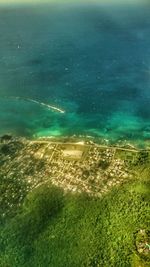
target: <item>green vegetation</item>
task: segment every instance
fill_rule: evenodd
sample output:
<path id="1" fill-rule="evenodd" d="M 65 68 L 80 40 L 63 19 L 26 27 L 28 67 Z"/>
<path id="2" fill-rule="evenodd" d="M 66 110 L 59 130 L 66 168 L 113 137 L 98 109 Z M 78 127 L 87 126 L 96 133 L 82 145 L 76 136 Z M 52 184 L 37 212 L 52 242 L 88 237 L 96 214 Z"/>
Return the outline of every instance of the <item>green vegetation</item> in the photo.
<path id="1" fill-rule="evenodd" d="M 13 175 L 9 177 L 0 174 L 0 179 L 1 183 L 0 190 L 0 205 L 1 209 L 0 216 L 0 222 L 3 224 L 11 218 L 13 217 L 19 212 L 21 204 L 23 201 L 23 200 L 27 194 L 27 185 L 23 179 L 21 181 L 17 178 L 19 177 L 14 177 Z"/>
<path id="2" fill-rule="evenodd" d="M 135 234 L 136 246 L 137 250 L 141 257 L 147 260 L 148 258 L 150 261 L 150 252 L 149 254 L 150 246 L 150 231 L 143 229 L 145 230 L 141 229 Z"/>
<path id="3" fill-rule="evenodd" d="M 101 169 L 105 170 L 109 167 L 110 163 L 109 162 L 105 160 L 106 161 L 102 160 L 99 160 L 99 164 L 98 164 L 100 168 L 103 168 Z"/>
<path id="4" fill-rule="evenodd" d="M 150 156 L 148 152 L 146 151 L 141 151 L 138 156 L 137 161 L 136 160 L 135 165 L 140 165 L 140 166 L 145 164 L 146 162 L 147 164 L 150 160 Z"/>
<path id="5" fill-rule="evenodd" d="M 4 154 L 5 156 L 8 155 L 12 157 L 15 156 L 16 153 L 23 148 L 23 144 L 21 142 L 17 141 L 13 141 L 11 142 L 2 144 L 4 143 L 1 143 L 0 146 L 0 154 Z"/>
<path id="6" fill-rule="evenodd" d="M 28 194 L 25 199 L 19 213 L 5 223 L 1 228 L 0 246 L 1 254 L 0 262 L 2 267 L 26 267 L 30 266 L 35 267 L 96 267 L 100 266 L 105 267 L 148 267 L 150 263 L 148 254 L 141 256 L 137 249 L 138 243 L 140 238 L 139 233 L 141 230 L 148 235 L 148 219 L 150 196 L 149 187 L 149 167 L 145 168 L 138 167 L 138 171 L 139 175 L 135 177 L 128 183 L 113 190 L 102 198 L 93 198 L 85 194 L 64 194 L 62 190 L 51 185 L 42 185 Z"/>

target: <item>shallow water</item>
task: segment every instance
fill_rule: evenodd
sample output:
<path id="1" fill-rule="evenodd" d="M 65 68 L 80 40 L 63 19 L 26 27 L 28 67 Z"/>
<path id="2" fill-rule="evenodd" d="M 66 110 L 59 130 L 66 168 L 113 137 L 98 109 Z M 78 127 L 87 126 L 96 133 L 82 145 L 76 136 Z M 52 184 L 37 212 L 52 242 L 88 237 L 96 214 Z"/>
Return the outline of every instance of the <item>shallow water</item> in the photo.
<path id="1" fill-rule="evenodd" d="M 10 7 L 0 7 L 0 134 L 8 132 L 18 135 L 28 136 L 63 135 L 81 134 L 92 135 L 114 140 L 128 140 L 145 142 L 150 139 L 150 20 L 150 6 L 145 4 L 137 5 L 114 5 L 62 4 L 40 5 L 30 6 Z M 65 111 L 64 114 L 45 105 L 49 105 Z"/>

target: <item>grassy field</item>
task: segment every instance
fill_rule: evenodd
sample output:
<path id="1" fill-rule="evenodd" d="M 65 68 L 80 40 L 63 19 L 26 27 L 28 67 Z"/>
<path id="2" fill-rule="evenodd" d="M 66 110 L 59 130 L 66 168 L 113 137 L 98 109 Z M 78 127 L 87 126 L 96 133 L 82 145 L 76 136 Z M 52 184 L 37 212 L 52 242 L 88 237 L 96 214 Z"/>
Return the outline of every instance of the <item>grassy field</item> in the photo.
<path id="1" fill-rule="evenodd" d="M 58 188 L 48 185 L 44 185 L 37 188 L 28 194 L 16 215 L 6 221 L 1 226 L 1 238 L 0 249 L 1 253 L 0 260 L 2 267 L 71 267 L 96 267 L 100 266 L 105 267 L 148 267 L 150 263 L 150 259 L 148 254 L 146 255 L 138 253 L 136 245 L 136 236 L 142 228 L 148 234 L 148 216 L 150 209 L 150 189 L 149 179 L 150 167 L 143 166 L 136 169 L 138 175 L 131 181 L 113 190 L 102 198 L 92 198 L 85 194 L 66 194 Z"/>

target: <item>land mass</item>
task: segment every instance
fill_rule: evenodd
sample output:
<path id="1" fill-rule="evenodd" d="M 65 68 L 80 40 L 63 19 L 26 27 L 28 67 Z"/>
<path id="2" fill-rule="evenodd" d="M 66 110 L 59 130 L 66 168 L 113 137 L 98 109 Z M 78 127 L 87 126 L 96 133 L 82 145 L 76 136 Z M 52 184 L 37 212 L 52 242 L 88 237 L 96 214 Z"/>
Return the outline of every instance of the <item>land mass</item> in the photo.
<path id="1" fill-rule="evenodd" d="M 149 197 L 148 189 L 150 168 L 150 149 L 141 150 L 129 145 L 123 146 L 98 144 L 90 140 L 82 140 L 77 138 L 63 139 L 52 139 L 46 138 L 33 140 L 5 135 L 0 138 L 0 157 L 1 201 L 2 243 L 3 254 L 1 258 L 4 266 L 92 266 L 140 266 L 149 266 L 149 234 L 147 220 Z M 63 243 L 64 252 L 59 249 L 59 237 Z M 68 249 L 68 240 L 72 247 Z M 23 252 L 18 252 L 21 245 Z M 50 249 L 43 251 L 44 246 Z M 36 247 L 35 239 L 37 243 L 39 238 L 39 243 Z M 44 256 L 39 256 L 38 250 Z M 30 251 L 30 257 L 28 257 L 28 251 Z M 58 258 L 56 251 L 60 254 Z M 50 239 L 47 240 L 47 233 Z M 26 231 L 26 237 L 23 236 Z"/>

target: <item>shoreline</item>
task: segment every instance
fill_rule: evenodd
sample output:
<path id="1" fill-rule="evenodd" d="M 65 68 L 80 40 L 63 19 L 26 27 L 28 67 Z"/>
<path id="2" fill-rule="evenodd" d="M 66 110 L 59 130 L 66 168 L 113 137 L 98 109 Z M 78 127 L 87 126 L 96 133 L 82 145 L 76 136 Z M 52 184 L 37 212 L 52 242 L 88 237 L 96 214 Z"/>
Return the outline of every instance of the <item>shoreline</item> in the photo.
<path id="1" fill-rule="evenodd" d="M 86 146 L 87 145 L 93 145 L 100 146 L 106 148 L 116 148 L 125 150 L 136 151 L 149 151 L 150 149 L 150 140 L 147 140 L 147 142 L 143 144 L 141 140 L 142 143 L 136 142 L 131 141 L 133 140 L 119 140 L 115 141 L 110 139 L 106 139 L 94 136 L 84 135 L 77 135 L 63 136 L 45 136 L 37 137 L 35 136 L 31 137 L 21 136 L 14 135 L 10 133 L 5 133 L 7 134 L 0 135 L 0 141 L 11 140 L 9 141 L 17 140 L 35 142 L 44 142 L 66 144 L 78 144 Z"/>

